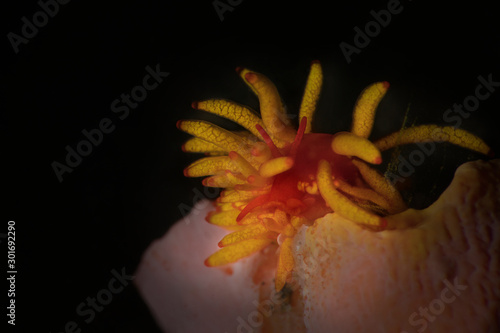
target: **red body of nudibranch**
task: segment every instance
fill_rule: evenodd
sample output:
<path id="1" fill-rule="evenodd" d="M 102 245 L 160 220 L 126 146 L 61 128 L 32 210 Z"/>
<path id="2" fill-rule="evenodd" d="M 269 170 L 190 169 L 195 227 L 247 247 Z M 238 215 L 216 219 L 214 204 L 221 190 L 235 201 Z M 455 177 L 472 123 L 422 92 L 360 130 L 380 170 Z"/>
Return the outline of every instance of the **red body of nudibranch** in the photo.
<path id="1" fill-rule="evenodd" d="M 327 161 L 331 168 L 332 176 L 345 182 L 352 186 L 361 181 L 361 177 L 358 170 L 349 157 L 335 153 L 331 148 L 331 143 L 335 135 L 316 133 L 303 133 L 306 123 L 305 117 L 293 143 L 280 150 L 288 152 L 287 156 L 293 161 L 293 165 L 290 169 L 275 176 L 269 192 L 254 199 L 247 205 L 237 217 L 237 221 L 243 219 L 246 214 L 263 205 L 267 208 L 274 207 L 282 209 L 289 215 L 302 216 L 311 221 L 323 216 L 331 210 L 318 192 L 317 184 L 315 180 L 319 162 L 323 160 Z"/>

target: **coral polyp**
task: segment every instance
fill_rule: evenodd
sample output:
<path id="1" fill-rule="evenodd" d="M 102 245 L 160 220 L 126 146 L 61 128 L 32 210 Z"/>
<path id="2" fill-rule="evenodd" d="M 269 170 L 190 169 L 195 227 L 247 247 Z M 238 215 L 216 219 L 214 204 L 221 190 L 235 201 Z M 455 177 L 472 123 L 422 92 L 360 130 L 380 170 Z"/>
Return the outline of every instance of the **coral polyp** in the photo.
<path id="1" fill-rule="evenodd" d="M 185 152 L 207 153 L 207 157 L 197 160 L 185 169 L 184 174 L 189 177 L 204 177 L 203 186 L 224 188 L 215 204 L 215 210 L 206 217 L 209 223 L 231 230 L 218 244 L 221 249 L 206 259 L 206 266 L 218 266 L 228 264 L 259 251 L 272 243 L 279 243 L 279 255 L 275 281 L 276 290 L 281 290 L 290 277 L 294 267 L 292 249 L 294 236 L 302 225 L 312 225 L 316 219 L 333 212 L 363 226 L 378 231 L 387 227 L 385 216 L 403 211 L 407 207 L 400 194 L 384 176 L 370 165 L 382 163 L 381 151 L 403 144 L 431 141 L 446 141 L 487 155 L 490 150 L 483 140 L 462 129 L 432 125 L 422 125 L 405 129 L 373 142 L 369 140 L 377 107 L 389 88 L 389 82 L 377 82 L 367 87 L 361 94 L 354 108 L 352 127 L 349 132 L 341 132 L 333 135 L 312 132 L 312 123 L 323 80 L 321 65 L 315 60 L 311 66 L 299 112 L 299 122 L 297 131 L 290 121 L 275 85 L 264 75 L 247 69 L 237 68 L 237 72 L 243 80 L 258 97 L 260 108 L 260 116 L 249 108 L 227 100 L 214 99 L 192 103 L 192 108 L 206 111 L 231 120 L 242 126 L 244 131 L 232 132 L 205 121 L 181 120 L 176 124 L 178 128 L 194 136 L 182 146 Z"/>

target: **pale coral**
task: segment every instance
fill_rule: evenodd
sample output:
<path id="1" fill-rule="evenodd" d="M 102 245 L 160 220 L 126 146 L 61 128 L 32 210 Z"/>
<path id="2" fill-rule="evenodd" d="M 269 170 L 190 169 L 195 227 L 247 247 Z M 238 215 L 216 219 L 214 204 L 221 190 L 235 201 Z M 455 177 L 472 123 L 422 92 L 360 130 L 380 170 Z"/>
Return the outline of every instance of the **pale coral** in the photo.
<path id="1" fill-rule="evenodd" d="M 499 332 L 500 326 L 500 160 L 470 162 L 459 167 L 451 184 L 434 204 L 423 210 L 410 210 L 387 217 L 389 230 L 376 232 L 367 229 L 334 213 L 317 220 L 314 225 L 300 227 L 292 245 L 295 267 L 292 283 L 278 294 L 274 291 L 273 282 L 276 266 L 276 245 L 245 259 L 216 269 L 203 266 L 202 259 L 216 247 L 216 241 L 228 233 L 203 221 L 203 216 L 211 207 L 196 207 L 191 216 L 175 225 L 166 236 L 152 244 L 142 259 L 135 281 L 141 293 L 165 332 L 396 332 Z"/>

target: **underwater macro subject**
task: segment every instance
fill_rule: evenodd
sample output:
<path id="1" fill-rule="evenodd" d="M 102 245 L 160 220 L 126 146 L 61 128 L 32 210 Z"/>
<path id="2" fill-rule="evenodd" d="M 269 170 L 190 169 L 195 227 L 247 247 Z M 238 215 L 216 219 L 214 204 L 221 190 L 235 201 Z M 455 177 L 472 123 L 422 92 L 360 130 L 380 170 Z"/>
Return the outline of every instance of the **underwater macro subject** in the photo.
<path id="1" fill-rule="evenodd" d="M 314 115 L 324 81 L 320 61 L 313 60 L 299 111 L 298 124 L 293 125 L 275 85 L 264 75 L 245 68 L 237 68 L 237 73 L 259 100 L 260 113 L 229 100 L 215 99 L 193 102 L 192 107 L 226 118 L 240 125 L 244 130 L 230 131 L 202 120 L 179 120 L 176 127 L 193 136 L 181 148 L 186 152 L 207 155 L 187 166 L 183 174 L 188 177 L 204 177 L 202 185 L 223 189 L 216 202 L 202 201 L 194 209 L 192 215 L 174 225 L 164 237 L 152 244 L 145 254 L 138 270 L 136 284 L 160 325 L 167 332 L 338 332 L 496 332 L 499 327 L 500 270 L 498 257 L 500 246 L 500 160 L 491 160 L 493 153 L 485 141 L 465 130 L 451 126 L 421 125 L 407 127 L 374 141 L 370 140 L 377 107 L 390 87 L 388 82 L 376 82 L 362 91 L 354 107 L 352 125 L 348 131 L 331 134 L 313 133 Z M 410 209 L 392 181 L 372 166 L 382 164 L 382 152 L 398 146 L 424 142 L 447 142 L 484 155 L 485 161 L 469 162 L 459 167 L 451 184 L 435 203 L 423 210 Z"/>

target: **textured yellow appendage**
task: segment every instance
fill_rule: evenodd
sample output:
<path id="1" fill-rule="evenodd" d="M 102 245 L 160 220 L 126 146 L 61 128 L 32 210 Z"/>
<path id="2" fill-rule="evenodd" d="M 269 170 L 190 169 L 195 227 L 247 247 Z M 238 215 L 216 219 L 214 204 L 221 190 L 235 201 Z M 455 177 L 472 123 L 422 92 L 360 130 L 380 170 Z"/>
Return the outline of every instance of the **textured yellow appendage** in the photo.
<path id="1" fill-rule="evenodd" d="M 250 154 L 248 145 L 242 137 L 229 131 L 207 122 L 203 121 L 187 120 L 177 122 L 177 127 L 187 133 L 211 143 L 225 150 L 226 152 L 235 151 L 249 159 L 252 159 Z"/>
<path id="2" fill-rule="evenodd" d="M 393 214 L 401 212 L 407 208 L 407 206 L 403 200 L 399 192 L 385 177 L 375 170 L 373 169 L 363 162 L 358 160 L 352 160 L 353 164 L 357 167 L 361 174 L 363 178 L 368 184 L 372 188 L 386 199 L 388 204 L 387 208 L 385 207 L 389 214 Z"/>
<path id="3" fill-rule="evenodd" d="M 216 99 L 196 102 L 192 104 L 192 108 L 206 111 L 220 116 L 233 121 L 239 124 L 258 138 L 259 134 L 255 126 L 257 124 L 263 125 L 262 120 L 253 112 L 248 108 L 226 100 Z"/>
<path id="4" fill-rule="evenodd" d="M 218 146 L 214 144 L 201 139 L 196 137 L 193 137 L 187 141 L 183 144 L 182 149 L 185 152 L 201 153 L 214 154 L 224 154 L 226 151 Z"/>
<path id="5" fill-rule="evenodd" d="M 276 233 L 269 230 L 261 224 L 255 224 L 249 226 L 243 230 L 234 232 L 225 236 L 219 243 L 219 247 L 223 247 L 231 245 L 243 241 L 250 239 L 272 239 L 278 237 Z"/>
<path id="6" fill-rule="evenodd" d="M 384 219 L 372 213 L 371 213 L 355 204 L 341 193 L 335 189 L 333 178 L 331 174 L 331 168 L 329 163 L 325 160 L 321 160 L 318 167 L 317 179 L 319 191 L 326 202 L 332 209 L 334 211 L 346 218 L 361 224 L 380 227 L 384 227 L 386 223 Z"/>
<path id="7" fill-rule="evenodd" d="M 261 250 L 270 244 L 274 240 L 270 239 L 250 239 L 239 242 L 235 244 L 224 247 L 210 256 L 205 260 L 205 265 L 212 267 L 219 266 L 234 262 L 250 255 Z"/>
<path id="8" fill-rule="evenodd" d="M 275 289 L 279 291 L 283 288 L 285 284 L 287 279 L 293 270 L 294 266 L 294 261 L 292 248 L 293 244 L 293 238 L 286 238 L 283 242 L 280 247 L 280 251 L 275 281 Z"/>
<path id="9" fill-rule="evenodd" d="M 200 159 L 194 162 L 184 169 L 184 175 L 188 177 L 196 177 L 209 176 L 213 175 L 217 173 L 221 170 L 237 171 L 237 167 L 234 167 L 229 157 L 225 156 L 218 156 L 216 157 L 208 157 Z"/>
<path id="10" fill-rule="evenodd" d="M 398 132 L 393 133 L 373 143 L 382 151 L 401 145 L 412 143 L 425 142 L 447 142 L 487 155 L 491 153 L 489 146 L 484 141 L 478 137 L 465 130 L 448 126 L 444 127 L 435 125 L 422 125 L 404 129 Z"/>
<path id="11" fill-rule="evenodd" d="M 272 177 L 276 175 L 284 172 L 292 168 L 294 164 L 293 158 L 284 156 L 282 157 L 278 157 L 270 160 L 264 163 L 260 167 L 259 172 L 261 176 L 266 177 Z"/>
<path id="12" fill-rule="evenodd" d="M 323 79 L 321 64 L 317 61 L 312 61 L 311 67 L 309 75 L 307 81 L 303 97 L 299 111 L 299 119 L 306 117 L 308 120 L 305 131 L 305 133 L 311 132 L 314 113 L 316 109 L 317 102 L 318 102 L 321 90 Z"/>
<path id="13" fill-rule="evenodd" d="M 380 164 L 382 160 L 381 154 L 378 148 L 370 141 L 365 138 L 359 136 L 352 133 L 346 132 L 340 132 L 335 135 L 331 145 L 334 152 L 341 155 L 351 156 L 355 156 L 360 158 L 370 163 L 375 164 Z"/>
<path id="14" fill-rule="evenodd" d="M 353 114 L 353 119 L 351 128 L 351 132 L 361 137 L 367 138 L 370 136 L 374 121 L 375 113 L 378 105 L 386 93 L 389 87 L 389 83 L 385 81 L 373 84 L 364 89 L 356 103 Z"/>
<path id="15" fill-rule="evenodd" d="M 295 130 L 291 126 L 282 103 L 278 92 L 275 86 L 268 78 L 261 74 L 249 71 L 246 71 L 243 77 L 245 81 L 257 95 L 260 107 L 261 117 L 267 132 L 279 148 L 294 140 L 295 134 Z"/>

